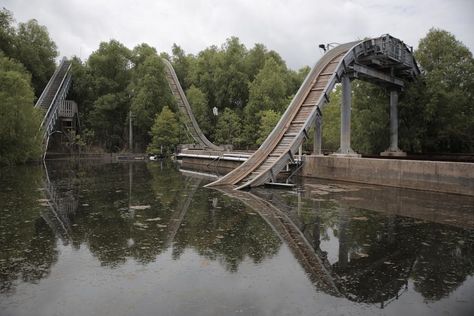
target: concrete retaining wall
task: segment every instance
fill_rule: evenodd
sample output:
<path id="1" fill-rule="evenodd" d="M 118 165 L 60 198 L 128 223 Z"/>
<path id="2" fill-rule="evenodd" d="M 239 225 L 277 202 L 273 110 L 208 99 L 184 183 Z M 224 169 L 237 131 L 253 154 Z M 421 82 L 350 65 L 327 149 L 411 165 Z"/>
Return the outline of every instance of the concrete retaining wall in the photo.
<path id="1" fill-rule="evenodd" d="M 389 186 L 468 195 L 474 196 L 474 164 L 470 163 L 403 160 L 337 157 L 331 156 L 305 156 L 305 161 L 301 173 L 302 176 L 309 177 L 365 183 Z"/>
<path id="2" fill-rule="evenodd" d="M 205 168 L 201 170 L 213 170 L 217 168 L 227 169 L 227 173 L 228 172 L 238 167 L 243 162 L 239 161 L 220 160 L 201 157 L 183 157 L 182 162 L 183 166 L 192 165 L 196 166 L 200 166 Z"/>

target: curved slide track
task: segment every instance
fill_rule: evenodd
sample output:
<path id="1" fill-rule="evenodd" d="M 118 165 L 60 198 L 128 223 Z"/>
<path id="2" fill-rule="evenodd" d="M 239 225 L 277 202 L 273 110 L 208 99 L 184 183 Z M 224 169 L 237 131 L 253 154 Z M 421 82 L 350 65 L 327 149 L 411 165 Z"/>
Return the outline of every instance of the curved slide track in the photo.
<path id="1" fill-rule="evenodd" d="M 207 186 L 232 185 L 239 189 L 258 186 L 270 181 L 274 182 L 277 175 L 294 156 L 303 142 L 308 136 L 309 130 L 314 123 L 317 114 L 329 100 L 329 95 L 337 82 L 341 82 L 342 76 L 354 71 L 359 61 L 366 60 L 366 65 L 378 58 L 386 64 L 376 61 L 377 67 L 384 70 L 397 68 L 399 73 L 404 76 L 410 76 L 417 68 L 408 47 L 400 41 L 388 35 L 378 38 L 352 42 L 340 45 L 328 51 L 316 64 L 310 72 L 285 112 L 274 129 L 256 152 L 243 164 L 225 176 Z"/>
<path id="2" fill-rule="evenodd" d="M 184 118 L 184 122 L 187 130 L 189 134 L 194 140 L 194 141 L 204 149 L 208 149 L 220 151 L 224 149 L 223 148 L 214 144 L 208 140 L 201 130 L 193 114 L 192 110 L 183 90 L 180 84 L 176 74 L 171 64 L 168 60 L 162 59 L 165 66 L 166 78 L 171 90 L 177 101 L 178 107 L 180 111 Z"/>

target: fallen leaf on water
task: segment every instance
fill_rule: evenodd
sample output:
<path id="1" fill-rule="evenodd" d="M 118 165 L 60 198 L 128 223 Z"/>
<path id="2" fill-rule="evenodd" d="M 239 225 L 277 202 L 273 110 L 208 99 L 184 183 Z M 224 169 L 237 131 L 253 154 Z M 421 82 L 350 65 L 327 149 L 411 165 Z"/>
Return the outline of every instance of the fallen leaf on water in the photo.
<path id="1" fill-rule="evenodd" d="M 135 206 L 130 206 L 130 209 L 141 210 L 148 209 L 152 207 L 149 205 L 137 205 Z"/>
<path id="2" fill-rule="evenodd" d="M 367 221 L 369 219 L 366 217 L 363 216 L 359 217 L 352 217 L 353 220 Z"/>
<path id="3" fill-rule="evenodd" d="M 150 222 L 155 221 L 159 221 L 162 219 L 159 217 L 154 218 L 147 219 L 144 221 Z"/>

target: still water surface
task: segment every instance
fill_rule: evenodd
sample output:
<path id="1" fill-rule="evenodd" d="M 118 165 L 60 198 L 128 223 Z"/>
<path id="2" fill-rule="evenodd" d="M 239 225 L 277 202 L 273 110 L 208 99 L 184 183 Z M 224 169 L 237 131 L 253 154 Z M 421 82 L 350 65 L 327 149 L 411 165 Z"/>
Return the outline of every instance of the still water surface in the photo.
<path id="1" fill-rule="evenodd" d="M 42 166 L 27 166 L 0 170 L 0 315 L 474 315 L 474 198 L 369 186 L 306 180 L 296 190 L 258 189 L 247 193 L 203 188 L 211 180 L 196 174 L 181 171 L 173 163 L 117 163 L 57 162 Z"/>

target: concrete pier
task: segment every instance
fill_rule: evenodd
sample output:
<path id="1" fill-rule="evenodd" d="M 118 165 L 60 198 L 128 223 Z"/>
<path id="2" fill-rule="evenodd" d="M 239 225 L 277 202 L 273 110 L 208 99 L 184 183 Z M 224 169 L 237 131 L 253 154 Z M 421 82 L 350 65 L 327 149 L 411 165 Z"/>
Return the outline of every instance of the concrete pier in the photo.
<path id="1" fill-rule="evenodd" d="M 423 190 L 467 195 L 474 196 L 474 164 L 470 163 L 426 161 L 363 158 L 328 156 L 319 156 L 311 155 L 305 157 L 305 161 L 300 175 L 306 177 L 355 182 L 388 186 Z"/>
<path id="2" fill-rule="evenodd" d="M 303 155 L 304 165 L 297 175 L 305 177 L 370 184 L 437 192 L 450 193 L 474 196 L 474 163 L 435 161 L 388 159 L 364 158 L 330 155 L 332 156 L 314 155 Z M 179 154 L 177 158 L 182 160 L 183 167 L 206 172 L 217 172 L 222 175 L 231 171 L 247 160 L 251 153 L 225 152 L 217 152 L 201 150 L 188 150 Z"/>
<path id="3" fill-rule="evenodd" d="M 351 116 L 352 96 L 351 98 L 352 88 L 350 76 L 346 75 L 342 79 L 342 90 L 341 113 L 341 126 L 340 143 L 340 147 L 336 154 L 336 155 L 347 156 L 359 156 L 351 147 Z"/>

